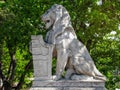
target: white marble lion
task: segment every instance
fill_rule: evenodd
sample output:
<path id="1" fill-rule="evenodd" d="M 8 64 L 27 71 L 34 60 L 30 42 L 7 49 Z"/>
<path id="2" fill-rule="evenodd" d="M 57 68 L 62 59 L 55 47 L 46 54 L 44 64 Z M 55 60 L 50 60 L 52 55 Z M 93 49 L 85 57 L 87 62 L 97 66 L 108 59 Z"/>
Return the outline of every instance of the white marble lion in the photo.
<path id="1" fill-rule="evenodd" d="M 94 63 L 91 57 L 88 52 L 86 47 L 78 40 L 73 28 L 71 24 L 69 13 L 67 11 L 62 5 L 55 4 L 42 15 L 42 21 L 45 23 L 46 27 L 49 31 L 47 32 L 46 39 L 45 41 L 49 44 L 54 44 L 55 48 L 55 49 L 57 52 L 57 57 L 56 74 L 56 78 L 54 79 L 58 80 L 62 78 L 61 77 L 65 69 L 66 66 L 67 68 L 67 69 L 65 77 L 67 79 L 79 79 L 77 80 L 93 78 L 96 79 L 106 80 L 105 76 L 104 76 L 99 72 Z"/>

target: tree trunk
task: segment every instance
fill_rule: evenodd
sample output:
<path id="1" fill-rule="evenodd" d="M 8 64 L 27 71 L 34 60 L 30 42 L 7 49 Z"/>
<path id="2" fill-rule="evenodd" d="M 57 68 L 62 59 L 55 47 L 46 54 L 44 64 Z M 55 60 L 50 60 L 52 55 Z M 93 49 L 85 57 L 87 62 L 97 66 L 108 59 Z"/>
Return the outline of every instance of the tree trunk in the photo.
<path id="1" fill-rule="evenodd" d="M 9 50 L 9 55 L 10 53 L 11 60 L 8 72 L 8 77 L 6 78 L 11 84 L 12 85 L 15 74 L 16 63 L 15 54 L 16 51 L 13 52 L 15 53 L 11 52 L 13 50 Z"/>
<path id="2" fill-rule="evenodd" d="M 3 75 L 2 68 L 2 61 L 3 49 L 3 41 L 1 39 L 0 44 L 0 90 L 2 90 L 3 84 L 2 86 L 3 83 L 4 78 L 5 80 L 5 76 Z"/>
<path id="3" fill-rule="evenodd" d="M 12 90 L 11 84 L 7 81 L 5 80 L 3 83 L 3 90 Z"/>

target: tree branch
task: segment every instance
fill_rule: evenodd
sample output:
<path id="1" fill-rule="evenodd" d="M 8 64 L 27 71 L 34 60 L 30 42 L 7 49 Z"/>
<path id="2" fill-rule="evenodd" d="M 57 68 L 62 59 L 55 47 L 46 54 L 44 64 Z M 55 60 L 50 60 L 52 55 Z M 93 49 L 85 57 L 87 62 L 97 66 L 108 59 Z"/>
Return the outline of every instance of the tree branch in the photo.
<path id="1" fill-rule="evenodd" d="M 29 70 L 32 64 L 33 59 L 32 61 L 31 59 L 25 67 L 25 70 L 22 74 L 19 82 L 15 89 L 16 90 L 20 90 L 20 89 L 22 86 L 24 82 L 25 74 L 26 76 L 26 71 Z"/>

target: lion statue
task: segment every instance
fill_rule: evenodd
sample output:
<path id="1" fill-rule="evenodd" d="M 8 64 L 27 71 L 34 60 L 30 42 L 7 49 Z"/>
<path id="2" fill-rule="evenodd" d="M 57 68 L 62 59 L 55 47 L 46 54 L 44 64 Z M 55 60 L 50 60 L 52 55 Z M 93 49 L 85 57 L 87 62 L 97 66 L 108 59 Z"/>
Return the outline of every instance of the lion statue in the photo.
<path id="1" fill-rule="evenodd" d="M 71 24 L 69 13 L 67 11 L 62 5 L 55 4 L 49 9 L 41 16 L 42 21 L 45 23 L 46 27 L 49 31 L 47 33 L 45 41 L 49 44 L 53 44 L 54 46 L 54 51 L 58 52 L 57 53 L 56 73 L 55 81 L 56 80 L 60 80 L 63 74 L 64 70 L 66 70 L 66 73 L 65 78 L 68 79 L 80 79 L 78 80 L 92 78 L 96 79 L 105 80 L 106 80 L 105 76 L 99 72 L 94 63 L 94 62 L 89 54 L 89 53 L 86 47 L 78 40 L 74 30 Z"/>

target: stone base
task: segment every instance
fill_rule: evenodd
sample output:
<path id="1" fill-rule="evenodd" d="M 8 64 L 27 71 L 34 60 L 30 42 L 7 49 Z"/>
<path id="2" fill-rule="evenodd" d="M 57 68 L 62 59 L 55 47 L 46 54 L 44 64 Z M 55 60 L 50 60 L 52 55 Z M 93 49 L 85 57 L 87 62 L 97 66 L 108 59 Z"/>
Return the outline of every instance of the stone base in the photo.
<path id="1" fill-rule="evenodd" d="M 104 82 L 100 80 L 86 81 L 81 80 L 83 81 L 68 80 L 51 81 L 53 80 L 45 81 L 39 81 L 35 80 L 34 82 L 33 80 L 33 85 L 31 89 L 29 90 L 106 90 L 105 87 L 105 82 Z"/>

